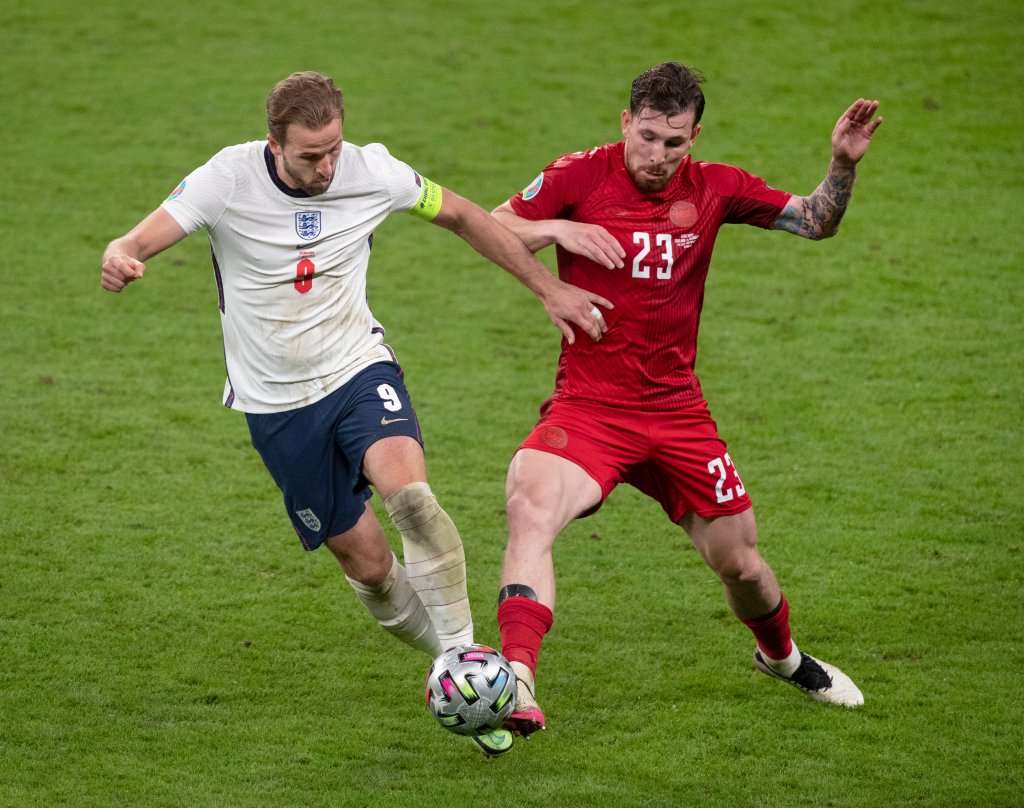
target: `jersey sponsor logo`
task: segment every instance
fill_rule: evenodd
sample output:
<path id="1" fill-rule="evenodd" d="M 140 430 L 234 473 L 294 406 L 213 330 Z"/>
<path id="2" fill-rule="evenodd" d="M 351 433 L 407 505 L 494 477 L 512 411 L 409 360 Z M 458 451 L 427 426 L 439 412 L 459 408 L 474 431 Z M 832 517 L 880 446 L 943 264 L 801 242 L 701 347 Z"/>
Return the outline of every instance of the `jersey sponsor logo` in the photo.
<path id="1" fill-rule="evenodd" d="M 168 198 L 168 202 L 174 200 L 181 196 L 185 189 L 188 180 L 182 180 L 180 184 L 176 188 L 170 195 Z"/>
<path id="2" fill-rule="evenodd" d="M 535 180 L 522 191 L 522 196 L 523 200 L 529 200 L 535 197 L 540 191 L 543 184 L 544 177 L 543 172 L 535 178 Z"/>
<path id="3" fill-rule="evenodd" d="M 317 238 L 321 232 L 321 211 L 315 210 L 313 211 L 304 211 L 295 213 L 295 229 L 300 238 L 308 241 Z"/>
<path id="4" fill-rule="evenodd" d="M 316 531 L 320 531 L 321 527 L 321 521 L 312 510 L 308 508 L 300 511 L 296 511 L 296 514 L 304 524 L 311 530 Z"/>
<path id="5" fill-rule="evenodd" d="M 380 423 L 383 427 L 394 423 L 404 421 L 408 421 L 408 418 L 391 418 L 381 417 Z"/>

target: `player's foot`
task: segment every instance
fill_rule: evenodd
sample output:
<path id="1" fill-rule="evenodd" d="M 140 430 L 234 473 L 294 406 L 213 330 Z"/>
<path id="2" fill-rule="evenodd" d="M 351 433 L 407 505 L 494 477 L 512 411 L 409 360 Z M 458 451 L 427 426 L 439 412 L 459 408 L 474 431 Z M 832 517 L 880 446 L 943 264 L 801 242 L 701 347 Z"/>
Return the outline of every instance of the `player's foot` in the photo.
<path id="1" fill-rule="evenodd" d="M 802 652 L 799 666 L 791 675 L 786 676 L 772 669 L 758 648 L 754 653 L 754 664 L 760 671 L 786 682 L 800 689 L 812 700 L 836 704 L 846 707 L 855 707 L 863 705 L 864 698 L 861 692 L 848 676 L 837 668 Z"/>
<path id="2" fill-rule="evenodd" d="M 534 673 L 524 664 L 516 661 L 509 662 L 517 676 L 517 692 L 514 711 L 504 724 L 505 728 L 516 735 L 526 738 L 536 731 L 545 729 L 545 720 L 544 715 L 534 695 L 535 689 Z"/>
<path id="3" fill-rule="evenodd" d="M 499 728 L 488 733 L 476 736 L 470 736 L 475 743 L 482 749 L 485 754 L 492 757 L 500 755 L 511 750 L 513 746 L 514 738 L 511 732 L 503 728 Z"/>

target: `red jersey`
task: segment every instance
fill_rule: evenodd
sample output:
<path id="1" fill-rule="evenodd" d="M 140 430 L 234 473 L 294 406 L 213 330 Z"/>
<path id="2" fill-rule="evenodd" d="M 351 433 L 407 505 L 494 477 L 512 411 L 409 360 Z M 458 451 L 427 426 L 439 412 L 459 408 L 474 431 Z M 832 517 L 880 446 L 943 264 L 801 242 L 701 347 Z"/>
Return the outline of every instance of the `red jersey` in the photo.
<path id="1" fill-rule="evenodd" d="M 532 220 L 561 218 L 603 226 L 626 250 L 623 269 L 611 269 L 557 247 L 558 272 L 561 280 L 608 298 L 616 308 L 603 312 L 609 327 L 605 338 L 596 343 L 582 335 L 572 346 L 563 339 L 554 396 L 595 401 L 610 405 L 656 411 L 691 405 L 704 400 L 694 370 L 698 329 L 706 278 L 718 230 L 723 223 L 742 223 L 770 229 L 792 195 L 767 186 L 764 180 L 733 166 L 693 161 L 688 155 L 663 191 L 647 194 L 636 188 L 625 167 L 623 141 L 558 158 L 529 187 L 509 200 L 516 215 Z"/>

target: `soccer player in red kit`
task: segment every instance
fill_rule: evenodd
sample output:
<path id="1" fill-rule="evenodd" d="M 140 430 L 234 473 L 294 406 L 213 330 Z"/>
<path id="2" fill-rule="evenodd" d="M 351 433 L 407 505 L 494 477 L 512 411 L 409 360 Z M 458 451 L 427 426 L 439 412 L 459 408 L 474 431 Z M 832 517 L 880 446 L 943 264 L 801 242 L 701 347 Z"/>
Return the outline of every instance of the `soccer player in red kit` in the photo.
<path id="1" fill-rule="evenodd" d="M 556 593 L 552 551 L 556 537 L 571 520 L 594 512 L 619 482 L 631 484 L 659 502 L 671 520 L 682 527 L 722 583 L 729 606 L 755 637 L 754 665 L 763 672 L 798 687 L 814 700 L 854 707 L 863 704 L 862 692 L 842 671 L 797 649 L 790 636 L 789 607 L 773 572 L 758 551 L 755 518 L 743 483 L 709 412 L 694 370 L 698 328 L 708 268 L 719 227 L 732 223 L 782 230 L 813 240 L 835 235 L 850 198 L 857 166 L 882 118 L 875 118 L 878 101 L 857 100 L 840 116 L 832 135 L 832 158 L 826 178 L 811 195 L 802 198 L 773 188 L 738 167 L 694 161 L 688 154 L 699 133 L 704 103 L 700 74 L 672 61 L 649 69 L 633 81 L 629 109 L 621 113 L 623 141 L 564 156 L 551 163 L 527 188 L 493 211 L 533 252 L 555 243 L 560 279 L 607 298 L 614 307 L 590 312 L 596 321 L 607 320 L 604 340 L 563 341 L 553 396 L 542 407 L 540 421 L 512 458 L 506 487 L 509 531 L 498 610 L 503 652 L 517 671 L 519 696 L 508 728 L 525 737 L 546 723 L 535 694 L 536 665 L 542 639 L 552 624 Z"/>

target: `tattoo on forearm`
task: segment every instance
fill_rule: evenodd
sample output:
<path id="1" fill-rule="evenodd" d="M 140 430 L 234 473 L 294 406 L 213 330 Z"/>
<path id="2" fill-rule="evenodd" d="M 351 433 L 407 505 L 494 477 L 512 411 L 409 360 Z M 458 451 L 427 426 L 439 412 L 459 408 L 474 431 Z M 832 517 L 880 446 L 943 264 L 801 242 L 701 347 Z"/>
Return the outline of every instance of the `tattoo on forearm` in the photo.
<path id="1" fill-rule="evenodd" d="M 850 177 L 830 173 L 815 190 L 804 213 L 804 226 L 818 237 L 831 236 L 839 227 L 850 201 Z"/>
<path id="2" fill-rule="evenodd" d="M 836 174 L 830 173 L 808 199 L 803 211 L 803 220 L 800 226 L 799 234 L 811 238 L 823 238 L 833 235 L 837 230 L 846 211 L 852 191 L 853 174 Z"/>
<path id="3" fill-rule="evenodd" d="M 835 234 L 846 211 L 849 201 L 855 176 L 854 171 L 839 173 L 830 168 L 830 172 L 814 192 L 803 200 L 799 206 L 788 207 L 776 222 L 776 227 L 810 239 L 823 239 Z"/>

